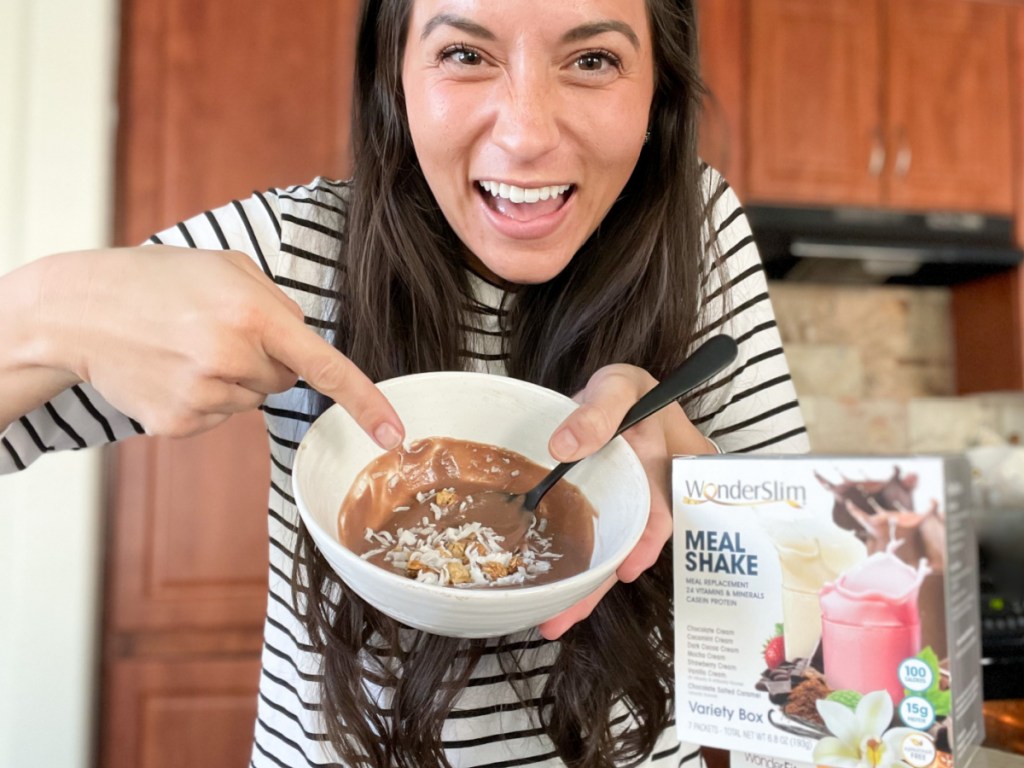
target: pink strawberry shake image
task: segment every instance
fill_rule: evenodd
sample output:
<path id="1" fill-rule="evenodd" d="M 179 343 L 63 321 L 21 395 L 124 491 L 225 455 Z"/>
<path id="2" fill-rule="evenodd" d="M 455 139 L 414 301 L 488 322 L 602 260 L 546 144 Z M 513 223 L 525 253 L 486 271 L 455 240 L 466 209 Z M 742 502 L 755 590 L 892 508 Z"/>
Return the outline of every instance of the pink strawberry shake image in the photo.
<path id="1" fill-rule="evenodd" d="M 822 645 L 825 677 L 830 689 L 853 689 L 863 694 L 879 690 L 888 691 L 895 705 L 903 699 L 903 687 L 899 680 L 898 669 L 902 661 L 917 654 L 921 649 L 921 634 L 918 595 L 923 580 L 929 571 L 926 560 L 922 560 L 916 569 L 900 560 L 893 552 L 900 542 L 894 541 L 882 552 L 875 553 L 843 574 L 834 582 L 825 584 L 820 593 L 822 616 Z"/>

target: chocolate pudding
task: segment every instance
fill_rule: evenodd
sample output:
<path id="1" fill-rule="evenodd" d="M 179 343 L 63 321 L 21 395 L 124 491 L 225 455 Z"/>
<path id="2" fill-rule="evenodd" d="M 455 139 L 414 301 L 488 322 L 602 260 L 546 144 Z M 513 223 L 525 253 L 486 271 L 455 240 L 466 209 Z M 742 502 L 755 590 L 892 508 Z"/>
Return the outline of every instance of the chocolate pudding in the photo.
<path id="1" fill-rule="evenodd" d="M 524 524 L 517 509 L 504 502 L 494 491 L 523 494 L 539 482 L 547 470 L 515 452 L 485 444 L 432 436 L 379 456 L 359 474 L 339 512 L 339 538 L 345 546 L 368 561 L 423 582 L 458 587 L 507 587 L 548 583 L 580 573 L 589 567 L 594 541 L 595 510 L 576 486 L 561 479 L 545 496 L 536 510 L 536 523 L 512 552 L 503 547 L 506 537 L 516 542 Z"/>

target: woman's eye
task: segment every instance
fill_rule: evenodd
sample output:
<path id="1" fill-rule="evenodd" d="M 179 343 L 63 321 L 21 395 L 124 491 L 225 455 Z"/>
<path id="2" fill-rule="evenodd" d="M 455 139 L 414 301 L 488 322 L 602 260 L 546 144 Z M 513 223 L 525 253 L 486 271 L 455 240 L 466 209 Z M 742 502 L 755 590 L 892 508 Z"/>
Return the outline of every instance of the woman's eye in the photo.
<path id="1" fill-rule="evenodd" d="M 605 62 L 604 58 L 598 55 L 592 54 L 586 54 L 578 59 L 577 66 L 584 71 L 599 71 Z"/>
<path id="2" fill-rule="evenodd" d="M 579 56 L 574 62 L 576 67 L 583 72 L 587 72 L 600 73 L 614 68 L 618 68 L 619 64 L 618 59 L 608 52 L 600 51 L 590 51 Z"/>
<path id="3" fill-rule="evenodd" d="M 443 50 L 439 57 L 441 61 L 449 61 L 460 65 L 469 66 L 476 66 L 483 63 L 483 57 L 476 51 L 470 48 L 460 45 L 458 46 L 452 46 Z"/>

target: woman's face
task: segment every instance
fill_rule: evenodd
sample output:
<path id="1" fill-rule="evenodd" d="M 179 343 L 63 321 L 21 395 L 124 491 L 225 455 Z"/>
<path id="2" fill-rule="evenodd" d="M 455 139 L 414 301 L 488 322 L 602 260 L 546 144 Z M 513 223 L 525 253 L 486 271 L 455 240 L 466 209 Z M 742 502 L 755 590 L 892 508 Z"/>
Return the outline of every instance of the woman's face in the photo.
<path id="1" fill-rule="evenodd" d="M 525 284 L 545 282 L 560 272 L 596 228 L 621 192 L 635 166 L 643 144 L 654 87 L 651 35 L 644 0 L 413 0 L 403 65 L 403 83 L 412 139 L 425 177 L 448 222 L 484 270 L 506 281 Z"/>

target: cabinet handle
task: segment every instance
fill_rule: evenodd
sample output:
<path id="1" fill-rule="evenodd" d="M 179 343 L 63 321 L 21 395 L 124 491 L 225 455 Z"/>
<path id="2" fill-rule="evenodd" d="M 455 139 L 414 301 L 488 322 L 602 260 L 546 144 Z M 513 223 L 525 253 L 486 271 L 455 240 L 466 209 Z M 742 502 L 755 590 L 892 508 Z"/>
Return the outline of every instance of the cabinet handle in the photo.
<path id="1" fill-rule="evenodd" d="M 882 136 L 882 132 L 880 128 L 876 128 L 874 132 L 873 143 L 869 160 L 868 169 L 871 176 L 876 177 L 880 176 L 884 169 L 886 158 L 886 151 L 884 142 Z"/>
<path id="2" fill-rule="evenodd" d="M 912 161 L 912 150 L 906 138 L 905 129 L 901 126 L 898 131 L 898 143 L 899 147 L 894 164 L 894 172 L 897 177 L 902 178 L 906 177 L 910 169 Z"/>

